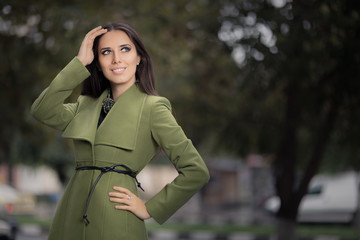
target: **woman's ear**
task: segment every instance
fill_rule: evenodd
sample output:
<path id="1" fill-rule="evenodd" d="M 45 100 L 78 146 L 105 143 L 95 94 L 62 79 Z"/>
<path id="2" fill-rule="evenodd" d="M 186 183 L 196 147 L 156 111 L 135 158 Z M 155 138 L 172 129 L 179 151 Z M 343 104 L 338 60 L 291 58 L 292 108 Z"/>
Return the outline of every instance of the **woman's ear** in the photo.
<path id="1" fill-rule="evenodd" d="M 139 65 L 141 61 L 141 58 L 138 54 L 137 59 L 137 65 Z"/>

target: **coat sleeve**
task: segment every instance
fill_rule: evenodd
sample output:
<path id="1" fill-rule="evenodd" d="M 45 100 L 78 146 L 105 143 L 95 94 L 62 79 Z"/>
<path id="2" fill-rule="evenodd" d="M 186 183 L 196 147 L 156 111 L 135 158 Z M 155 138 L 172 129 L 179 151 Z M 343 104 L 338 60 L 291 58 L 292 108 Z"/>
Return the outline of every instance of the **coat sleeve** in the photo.
<path id="1" fill-rule="evenodd" d="M 45 124 L 56 129 L 63 131 L 74 116 L 79 103 L 64 103 L 66 99 L 70 96 L 74 88 L 77 86 L 91 74 L 88 71 L 78 59 L 77 57 L 74 57 L 56 77 L 51 83 L 48 88 L 45 89 L 35 101 L 32 105 L 31 109 L 31 113 L 36 119 Z"/>
<path id="2" fill-rule="evenodd" d="M 174 180 L 174 181 L 167 185 L 158 193 L 145 204 L 149 213 L 158 223 L 162 224 L 183 205 L 201 188 L 209 181 L 210 176 L 207 168 L 203 160 L 193 145 L 190 139 L 187 138 L 182 129 L 177 123 L 171 112 L 171 107 L 169 102 L 166 98 L 161 98 L 152 109 L 151 114 L 151 131 L 154 139 L 165 152 L 177 170 L 179 174 Z"/>

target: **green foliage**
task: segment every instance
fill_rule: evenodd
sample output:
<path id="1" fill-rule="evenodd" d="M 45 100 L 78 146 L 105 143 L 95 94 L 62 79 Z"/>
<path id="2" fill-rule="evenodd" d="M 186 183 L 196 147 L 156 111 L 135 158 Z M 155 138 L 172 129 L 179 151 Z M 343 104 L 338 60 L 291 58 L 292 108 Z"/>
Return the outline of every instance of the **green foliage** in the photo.
<path id="1" fill-rule="evenodd" d="M 360 9 L 358 2 L 348 1 L 251 1 L 235 0 L 225 2 L 222 11 L 222 25 L 219 36 L 232 48 L 241 50 L 237 57 L 243 60 L 237 62 L 241 70 L 238 93 L 245 96 L 247 108 L 243 108 L 234 117 L 233 123 L 237 122 L 243 125 L 234 128 L 235 124 L 228 125 L 228 129 L 224 131 L 224 136 L 235 135 L 225 147 L 235 147 L 239 153 L 244 154 L 255 151 L 262 153 L 275 153 L 285 129 L 286 119 L 287 93 L 289 86 L 293 88 L 294 103 L 291 107 L 295 110 L 294 126 L 296 126 L 296 140 L 299 144 L 295 160 L 300 168 L 306 165 L 304 160 L 309 159 L 314 149 L 320 131 L 326 122 L 326 117 L 334 101 L 338 104 L 336 112 L 336 119 L 330 135 L 329 145 L 324 158 L 328 161 L 323 166 L 339 169 L 344 169 L 350 165 L 357 169 L 360 167 L 358 161 L 360 154 L 358 147 L 359 128 L 356 123 L 359 119 L 359 113 L 356 109 L 360 99 L 358 93 L 360 89 L 358 67 L 360 59 L 359 48 Z M 234 142 L 242 138 L 245 148 L 239 148 Z M 284 3 L 278 7 L 274 3 Z M 245 100 L 240 100 L 243 105 Z"/>
<path id="2" fill-rule="evenodd" d="M 291 86 L 294 90 L 294 123 L 298 148 L 296 155 L 298 167 L 304 168 L 313 151 L 316 140 L 334 96 L 339 100 L 339 107 L 327 150 L 324 157 L 327 161 L 323 165 L 325 169 L 345 168 L 350 165 L 359 168 L 359 152 L 358 147 L 359 123 L 359 70 L 359 5 L 354 1 L 310 1 L 306 2 L 229 0 L 225 1 L 198 0 L 194 1 L 142 1 L 138 0 L 78 1 L 59 1 L 39 0 L 30 2 L 9 0 L 2 2 L 0 12 L 0 46 L 2 53 L 0 57 L 0 106 L 2 113 L 1 123 L 3 127 L 0 134 L 0 161 L 36 163 L 45 161 L 54 166 L 58 166 L 59 162 L 71 163 L 72 159 L 69 144 L 61 141 L 54 131 L 44 127 L 29 116 L 29 110 L 32 102 L 69 60 L 76 55 L 83 36 L 92 28 L 110 21 L 126 21 L 134 25 L 142 37 L 153 59 L 158 91 L 172 101 L 176 118 L 203 154 L 225 153 L 245 156 L 250 153 L 276 154 L 285 131 L 288 99 L 287 89 Z"/>
<path id="3" fill-rule="evenodd" d="M 358 170 L 360 151 L 358 147 L 360 131 L 357 123 L 360 119 L 357 107 L 360 103 L 359 93 L 360 88 L 358 67 L 360 63 L 360 6 L 358 2 L 350 1 L 256 1 L 234 0 L 225 2 L 222 12 L 222 26 L 218 36 L 233 49 L 233 56 L 242 72 L 237 92 L 243 96 L 249 95 L 239 105 L 245 102 L 248 107 L 243 108 L 233 116 L 232 124 L 226 127 L 220 140 L 230 137 L 228 142 L 222 142 L 224 148 L 236 151 L 241 154 L 254 152 L 275 154 L 273 162 L 275 185 L 281 204 L 277 216 L 283 219 L 296 221 L 298 208 L 312 178 L 319 170 L 328 171 L 353 169 Z M 246 143 L 244 148 L 239 147 L 241 141 Z M 243 125 L 236 126 L 236 122 Z"/>
<path id="4" fill-rule="evenodd" d="M 0 136 L 1 150 L 0 161 L 12 163 L 20 162 L 31 163 L 46 162 L 58 169 L 60 176 L 64 175 L 62 163 L 66 165 L 72 162 L 71 151 L 67 142 L 62 142 L 54 131 L 35 121 L 29 114 L 30 106 L 35 99 L 72 57 L 76 55 L 82 39 L 87 32 L 94 27 L 110 21 L 125 21 L 135 26 L 142 37 L 153 59 L 159 92 L 168 97 L 172 102 L 178 119 L 188 134 L 198 144 L 210 133 L 208 129 L 215 123 L 225 123 L 219 114 L 212 116 L 211 112 L 222 113 L 221 104 L 230 100 L 226 92 L 216 91 L 222 84 L 232 85 L 232 78 L 227 66 L 235 66 L 224 44 L 218 40 L 217 34 L 220 24 L 217 18 L 219 14 L 219 4 L 204 0 L 187 2 L 181 1 L 125 1 L 60 1 L 38 0 L 30 4 L 23 1 L 7 1 L 0 10 L 0 21 L 1 49 L 4 54 L 0 55 L 0 65 L 2 125 L 7 127 L 2 129 Z"/>

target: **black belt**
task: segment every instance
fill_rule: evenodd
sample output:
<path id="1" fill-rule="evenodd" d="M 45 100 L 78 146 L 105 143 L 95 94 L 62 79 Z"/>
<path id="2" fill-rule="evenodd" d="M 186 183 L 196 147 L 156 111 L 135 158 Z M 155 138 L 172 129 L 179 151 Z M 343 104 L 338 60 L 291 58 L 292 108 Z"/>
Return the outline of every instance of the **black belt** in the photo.
<path id="1" fill-rule="evenodd" d="M 141 183 L 137 180 L 135 172 L 125 165 L 121 164 L 116 164 L 109 167 L 86 166 L 79 166 L 74 169 L 77 170 L 97 170 L 101 171 L 101 172 L 94 183 L 88 197 L 85 209 L 83 216 L 85 222 L 87 226 L 90 222 L 87 217 L 87 212 L 92 195 L 94 191 L 95 187 L 100 179 L 104 173 L 111 172 L 115 172 L 121 174 L 125 174 L 130 176 L 135 179 L 136 182 L 138 187 L 143 191 L 145 190 L 141 187 Z M 125 170 L 114 169 L 119 166 L 125 168 Z"/>

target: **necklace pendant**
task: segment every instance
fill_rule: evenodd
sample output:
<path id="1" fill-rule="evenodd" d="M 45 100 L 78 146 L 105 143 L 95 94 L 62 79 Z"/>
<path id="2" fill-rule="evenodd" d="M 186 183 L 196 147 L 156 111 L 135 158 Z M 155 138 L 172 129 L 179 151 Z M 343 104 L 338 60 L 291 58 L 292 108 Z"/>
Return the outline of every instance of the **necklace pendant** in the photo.
<path id="1" fill-rule="evenodd" d="M 113 106 L 114 106 L 115 102 L 110 96 L 110 89 L 107 96 L 104 100 L 103 99 L 102 105 L 104 113 L 106 114 L 110 111 Z"/>

